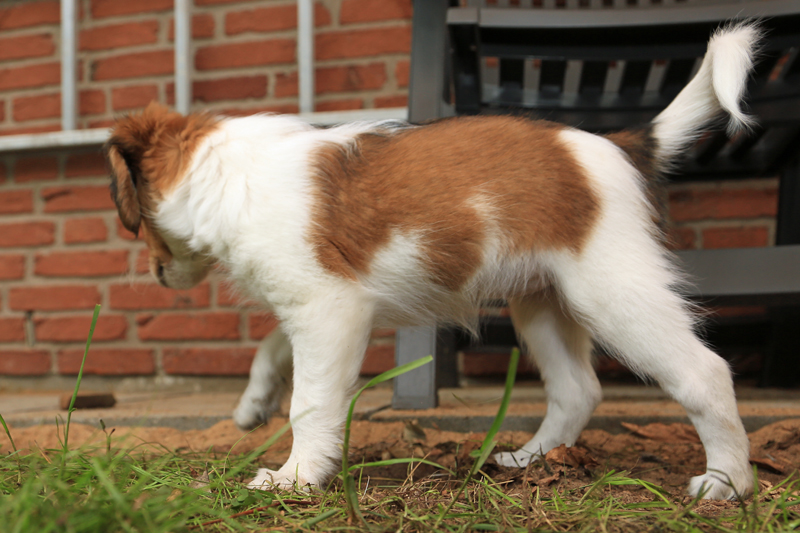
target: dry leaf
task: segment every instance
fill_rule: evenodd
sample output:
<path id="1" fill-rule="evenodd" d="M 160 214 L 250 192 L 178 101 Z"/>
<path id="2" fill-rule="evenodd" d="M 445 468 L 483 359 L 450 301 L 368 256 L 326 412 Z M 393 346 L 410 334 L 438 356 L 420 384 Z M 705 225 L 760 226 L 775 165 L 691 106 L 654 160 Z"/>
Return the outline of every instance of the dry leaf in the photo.
<path id="1" fill-rule="evenodd" d="M 545 455 L 545 460 L 550 463 L 557 464 L 562 464 L 577 468 L 578 467 L 595 465 L 598 463 L 584 449 L 577 447 L 567 447 L 564 443 L 560 446 L 552 449 Z"/>
<path id="2" fill-rule="evenodd" d="M 787 474 L 787 467 L 780 463 L 767 457 L 750 457 L 750 463 L 773 471 L 779 474 Z"/>

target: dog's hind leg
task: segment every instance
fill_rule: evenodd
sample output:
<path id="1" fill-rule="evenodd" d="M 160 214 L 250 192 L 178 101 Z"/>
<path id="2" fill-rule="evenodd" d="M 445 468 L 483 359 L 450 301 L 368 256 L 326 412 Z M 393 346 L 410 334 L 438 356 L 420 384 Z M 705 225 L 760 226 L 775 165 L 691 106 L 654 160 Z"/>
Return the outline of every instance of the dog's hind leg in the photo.
<path id="1" fill-rule="evenodd" d="M 684 407 L 697 430 L 706 451 L 707 472 L 691 480 L 688 491 L 694 495 L 703 492 L 707 498 L 728 499 L 751 493 L 753 481 L 749 463 L 749 443 L 737 409 L 730 370 L 725 361 L 706 347 L 694 334 L 694 320 L 685 301 L 674 289 L 682 280 L 670 263 L 653 229 L 651 215 L 636 172 L 625 159 L 614 153 L 607 141 L 582 132 L 571 130 L 562 133 L 562 139 L 575 147 L 575 154 L 600 193 L 602 210 L 589 238 L 578 251 L 566 251 L 553 255 L 550 269 L 555 285 L 571 313 L 593 334 L 594 338 L 608 348 L 634 371 L 657 381 L 663 389 Z"/>
<path id="2" fill-rule="evenodd" d="M 258 348 L 251 367 L 248 385 L 233 413 L 233 419 L 239 429 L 244 430 L 250 430 L 268 421 L 270 416 L 279 409 L 281 401 L 291 382 L 292 354 L 292 347 L 288 338 L 280 327 L 276 327 L 268 336 L 263 339 Z"/>
<path id="3" fill-rule="evenodd" d="M 601 398 L 600 385 L 591 364 L 592 342 L 588 331 L 563 312 L 553 294 L 509 300 L 509 304 L 513 323 L 518 334 L 524 343 L 539 369 L 544 382 L 547 396 L 547 413 L 534 438 L 517 451 L 500 453 L 494 456 L 498 463 L 507 466 L 526 466 L 534 457 L 562 444 L 573 445 Z"/>

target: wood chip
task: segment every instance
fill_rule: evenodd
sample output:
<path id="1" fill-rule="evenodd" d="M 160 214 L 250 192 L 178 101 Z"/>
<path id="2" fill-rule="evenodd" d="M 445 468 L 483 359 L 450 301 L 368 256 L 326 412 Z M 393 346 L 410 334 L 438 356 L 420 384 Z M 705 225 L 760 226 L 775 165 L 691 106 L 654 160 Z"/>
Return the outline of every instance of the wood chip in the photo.
<path id="1" fill-rule="evenodd" d="M 76 398 L 73 408 L 78 409 L 107 408 L 112 407 L 116 404 L 116 400 L 113 394 L 109 393 L 79 393 Z M 68 409 L 73 395 L 68 393 L 60 396 L 60 407 L 63 411 Z"/>
<path id="2" fill-rule="evenodd" d="M 700 439 L 694 427 L 687 424 L 675 423 L 671 424 L 655 423 L 649 424 L 645 426 L 622 422 L 622 426 L 638 436 L 662 442 L 677 442 L 700 443 Z"/>

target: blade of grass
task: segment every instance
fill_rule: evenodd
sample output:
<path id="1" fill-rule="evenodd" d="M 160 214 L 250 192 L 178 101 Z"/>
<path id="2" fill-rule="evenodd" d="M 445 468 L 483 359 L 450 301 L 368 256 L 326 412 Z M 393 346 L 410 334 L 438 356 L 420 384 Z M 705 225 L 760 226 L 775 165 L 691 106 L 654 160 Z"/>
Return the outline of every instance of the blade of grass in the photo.
<path id="1" fill-rule="evenodd" d="M 481 448 L 480 453 L 463 483 L 447 507 L 438 517 L 433 527 L 435 531 L 452 508 L 455 503 L 466 488 L 468 483 L 477 471 L 482 467 L 497 443 L 495 437 L 499 430 L 505 417 L 510 402 L 510 398 L 516 376 L 520 353 L 518 349 L 514 347 L 511 354 L 503 396 L 500 406 L 490 429 L 485 438 Z"/>
<path id="2" fill-rule="evenodd" d="M 14 453 L 18 452 L 14 442 L 9 429 L 5 421 L 2 416 L 1 414 L 0 416 L 0 420 L 7 436 L 8 436 L 10 442 Z"/>
<path id="3" fill-rule="evenodd" d="M 353 416 L 355 405 L 361 394 L 367 389 L 417 368 L 432 361 L 434 357 L 430 355 L 394 368 L 375 377 L 358 390 L 351 401 L 346 421 L 344 439 L 342 450 L 342 477 L 344 494 L 350 516 L 357 518 L 365 527 L 369 527 L 360 510 L 358 502 L 358 496 L 355 486 L 355 481 L 350 471 L 348 464 L 349 443 Z"/>
<path id="4" fill-rule="evenodd" d="M 74 410 L 74 406 L 81 382 L 84 367 L 97 321 L 101 306 L 100 304 L 96 304 L 87 340 L 84 354 L 78 374 L 74 391 L 69 405 L 64 435 L 63 450 L 65 454 L 68 450 L 68 442 L 71 414 Z"/>

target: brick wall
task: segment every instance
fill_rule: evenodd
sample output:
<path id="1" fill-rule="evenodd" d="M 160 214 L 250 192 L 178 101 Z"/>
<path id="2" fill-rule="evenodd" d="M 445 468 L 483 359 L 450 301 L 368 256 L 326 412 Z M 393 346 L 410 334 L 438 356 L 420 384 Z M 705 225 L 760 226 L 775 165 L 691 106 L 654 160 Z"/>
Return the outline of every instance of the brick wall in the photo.
<path id="1" fill-rule="evenodd" d="M 106 167 L 99 153 L 88 151 L 0 155 L 0 376 L 40 376 L 73 375 L 77 370 L 94 303 L 104 304 L 87 369 L 89 373 L 114 376 L 215 375 L 245 375 L 259 340 L 275 327 L 275 320 L 232 295 L 218 274 L 189 292 L 159 288 L 147 273 L 144 246 L 120 226 L 108 193 Z M 265 111 L 297 112 L 297 70 L 295 62 L 295 5 L 293 1 L 195 0 L 193 27 L 195 108 L 237 114 Z M 80 30 L 80 126 L 104 126 L 121 113 L 141 108 L 151 100 L 173 102 L 171 0 L 82 0 Z M 316 3 L 317 110 L 333 110 L 405 105 L 409 64 L 411 0 L 323 0 Z M 0 2 L 0 134 L 59 130 L 59 9 L 57 0 Z M 676 224 L 672 236 L 677 248 L 757 246 L 773 243 L 777 194 L 777 180 L 753 180 L 718 184 L 673 185 L 670 196 L 670 213 Z M 375 331 L 363 372 L 373 375 L 393 365 L 393 330 Z M 495 358 L 489 368 L 479 357 L 466 355 L 463 367 L 466 375 L 483 375 L 501 367 Z"/>
<path id="2" fill-rule="evenodd" d="M 291 0 L 194 0 L 192 27 L 194 61 L 192 67 L 194 107 L 233 114 L 245 114 L 260 111 L 297 112 L 296 3 Z M 81 127 L 107 126 L 115 115 L 145 106 L 151 100 L 174 103 L 172 0 L 81 0 L 79 22 L 79 123 Z M 411 0 L 320 0 L 315 3 L 316 43 L 317 111 L 405 106 L 411 34 L 410 30 Z M 52 131 L 59 129 L 60 105 L 59 1 L 55 0 L 27 1 L 6 0 L 0 4 L 0 134 Z"/>

